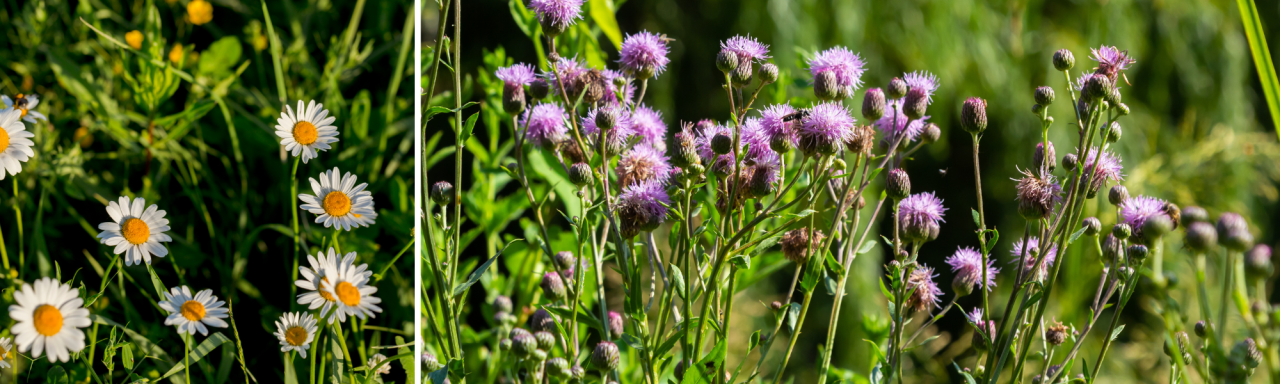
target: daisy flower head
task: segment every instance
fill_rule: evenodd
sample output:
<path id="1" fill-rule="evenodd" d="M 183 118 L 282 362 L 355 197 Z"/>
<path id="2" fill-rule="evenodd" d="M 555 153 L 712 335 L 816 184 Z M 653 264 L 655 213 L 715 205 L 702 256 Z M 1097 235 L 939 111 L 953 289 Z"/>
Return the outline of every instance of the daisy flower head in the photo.
<path id="1" fill-rule="evenodd" d="M 638 136 L 641 139 L 639 143 L 651 146 L 660 150 L 665 150 L 665 139 L 667 127 L 663 121 L 661 112 L 655 110 L 645 105 L 638 105 L 628 119 L 630 125 L 627 131 L 632 135 Z"/>
<path id="2" fill-rule="evenodd" d="M 39 97 L 35 94 L 18 94 L 12 99 L 6 95 L 0 95 L 0 99 L 4 104 L 5 109 L 10 109 L 18 111 L 21 120 L 34 124 L 41 120 L 48 121 L 47 117 L 41 113 L 33 110 L 39 105 Z"/>
<path id="3" fill-rule="evenodd" d="M 1158 239 L 1173 228 L 1176 222 L 1168 213 L 1171 204 L 1163 200 L 1147 196 L 1138 196 L 1127 199 L 1119 205 L 1120 220 L 1130 227 L 1135 242 L 1147 244 Z"/>
<path id="4" fill-rule="evenodd" d="M 311 343 L 313 342 L 317 331 L 317 321 L 312 314 L 304 312 L 293 312 L 286 313 L 275 323 L 277 328 L 275 335 L 279 340 L 281 347 L 281 352 L 295 351 L 305 359 Z"/>
<path id="5" fill-rule="evenodd" d="M 976 285 L 985 285 L 988 291 L 995 287 L 995 277 L 998 273 L 1000 269 L 993 267 L 994 260 L 988 260 L 984 267 L 982 260 L 982 255 L 971 247 L 965 247 L 959 249 L 951 256 L 945 260 L 956 274 L 953 287 L 961 284 L 971 290 Z M 984 268 L 987 277 L 986 284 L 980 284 L 983 280 Z"/>
<path id="6" fill-rule="evenodd" d="M 939 297 L 943 294 L 934 280 L 938 275 L 933 273 L 933 269 L 922 263 L 919 267 L 915 268 L 907 280 L 907 290 L 911 293 L 907 299 L 905 305 L 910 308 L 916 311 L 926 311 L 938 307 Z"/>
<path id="7" fill-rule="evenodd" d="M 300 208 L 314 214 L 318 215 L 314 222 L 321 223 L 327 228 L 331 227 L 348 231 L 353 228 L 368 226 L 374 223 L 378 215 L 375 210 L 373 200 L 370 192 L 366 190 L 367 183 L 356 184 L 357 178 L 349 172 L 342 174 L 336 166 L 329 171 L 321 173 L 319 181 L 314 178 L 309 178 L 313 191 L 317 195 L 301 194 L 297 195 L 303 203 Z"/>
<path id="8" fill-rule="evenodd" d="M 844 47 L 834 47 L 817 53 L 809 62 L 809 68 L 815 84 L 827 80 L 820 80 L 820 77 L 829 76 L 832 82 L 830 92 L 839 98 L 852 97 L 853 94 L 862 83 L 860 78 L 865 71 L 865 64 L 859 55 Z"/>
<path id="9" fill-rule="evenodd" d="M 361 319 L 368 317 L 375 317 L 375 313 L 382 313 L 381 308 L 377 305 L 382 301 L 372 294 L 377 293 L 377 287 L 369 285 L 371 272 L 367 271 L 367 264 L 354 265 L 354 255 L 348 254 L 352 262 L 338 263 L 332 274 L 321 280 L 320 288 L 326 294 L 334 298 L 335 316 L 329 317 L 329 323 L 333 322 L 335 318 L 340 322 L 344 322 L 348 316 Z"/>
<path id="10" fill-rule="evenodd" d="M 720 46 L 722 52 L 732 53 L 736 56 L 739 63 L 750 61 L 762 62 L 770 58 L 768 45 L 763 44 L 748 35 L 746 36 L 738 35 L 721 42 Z"/>
<path id="11" fill-rule="evenodd" d="M 1056 260 L 1056 246 L 1048 250 L 1040 249 L 1038 238 L 1031 237 L 1029 238 L 1021 239 L 1015 242 L 1011 251 L 1013 258 L 1009 263 L 1017 263 L 1023 256 L 1025 250 L 1026 261 L 1023 267 L 1023 273 L 1036 273 L 1031 277 L 1035 280 L 1040 281 L 1046 278 L 1049 269 Z M 1039 269 L 1033 271 L 1040 256 L 1045 258 Z M 1039 256 L 1035 255 L 1038 251 Z"/>
<path id="12" fill-rule="evenodd" d="M 902 139 L 904 143 L 912 142 L 919 138 L 930 116 L 924 116 L 919 119 L 911 119 L 907 117 L 903 110 L 903 106 L 901 102 L 896 102 L 889 105 L 889 110 L 879 119 L 874 124 L 878 130 L 882 132 L 884 136 L 884 140 L 890 144 L 901 135 L 906 135 Z"/>
<path id="13" fill-rule="evenodd" d="M 655 182 L 665 185 L 669 179 L 672 169 L 667 157 L 660 151 L 648 145 L 638 145 L 623 153 L 619 159 L 615 171 L 618 175 L 620 185 L 624 187 L 643 182 Z"/>
<path id="14" fill-rule="evenodd" d="M 1088 149 L 1086 158 L 1082 165 L 1086 176 L 1095 173 L 1092 177 L 1092 181 L 1089 187 L 1089 197 L 1095 194 L 1104 186 L 1110 182 L 1118 182 L 1124 180 L 1123 169 L 1120 158 L 1109 152 L 1100 151 L 1096 147 Z"/>
<path id="15" fill-rule="evenodd" d="M 939 86 L 937 77 L 927 71 L 917 71 L 904 74 L 903 80 L 909 88 L 921 89 L 924 91 L 926 104 L 931 104 L 932 100 L 931 97 Z"/>
<path id="16" fill-rule="evenodd" d="M 933 192 L 924 192 L 911 195 L 899 201 L 898 206 L 900 224 L 907 238 L 912 241 L 921 242 L 936 238 L 940 228 L 939 222 L 945 222 L 944 215 L 946 210 L 941 199 L 937 198 Z"/>
<path id="17" fill-rule="evenodd" d="M 6 361 L 9 359 L 10 353 L 13 347 L 13 339 L 6 337 L 0 337 L 0 369 L 7 369 L 12 366 Z"/>
<path id="18" fill-rule="evenodd" d="M 319 151 L 327 150 L 331 148 L 330 144 L 339 141 L 337 127 L 331 124 L 336 120 L 322 104 L 318 104 L 313 100 L 306 104 L 299 100 L 296 111 L 286 104 L 277 121 L 275 131 L 276 135 L 281 138 L 281 145 L 295 157 L 301 156 L 302 161 L 306 163 L 311 159 L 317 157 Z"/>
<path id="19" fill-rule="evenodd" d="M 1113 46 L 1104 46 L 1095 49 L 1091 49 L 1091 54 L 1090 58 L 1098 63 L 1094 73 L 1106 76 L 1114 83 L 1115 83 L 1120 73 L 1128 69 L 1136 60 L 1129 56 L 1127 51 L 1122 51 Z"/>
<path id="20" fill-rule="evenodd" d="M 15 175 L 23 170 L 21 163 L 25 162 L 35 155 L 33 150 L 34 142 L 30 139 L 35 136 L 32 132 L 26 131 L 25 126 L 20 120 L 22 115 L 21 111 L 14 109 L 0 110 L 0 167 L 0 181 L 7 175 Z"/>
<path id="21" fill-rule="evenodd" d="M 798 138 L 795 131 L 795 121 L 789 117 L 797 111 L 788 104 L 775 104 L 766 107 L 760 111 L 760 121 L 763 135 L 767 136 L 770 148 L 779 153 L 786 153 L 792 148 L 798 146 Z"/>
<path id="22" fill-rule="evenodd" d="M 173 325 L 177 327 L 179 332 L 194 335 L 197 331 L 203 335 L 208 335 L 208 327 L 226 328 L 228 324 L 222 319 L 228 317 L 228 309 L 224 307 L 226 303 L 218 300 L 210 289 L 201 290 L 193 295 L 188 286 L 173 287 L 164 294 L 164 299 L 158 305 L 169 314 L 165 321 L 165 325 Z"/>
<path id="23" fill-rule="evenodd" d="M 621 45 L 619 63 L 624 70 L 639 79 L 646 79 L 659 75 L 663 72 L 670 61 L 667 56 L 669 52 L 668 39 L 664 36 L 645 31 L 628 35 Z"/>
<path id="24" fill-rule="evenodd" d="M 140 197 L 131 199 L 122 195 L 118 200 L 110 202 L 107 206 L 107 211 L 112 221 L 99 224 L 98 229 L 102 231 L 97 236 L 101 243 L 110 246 L 114 246 L 113 254 L 125 254 L 125 265 L 134 265 L 142 263 L 150 264 L 152 256 L 162 258 L 168 255 L 168 249 L 159 243 L 172 241 L 171 237 L 164 232 L 170 231 L 169 220 L 165 218 L 166 212 L 158 209 L 157 205 L 146 206 L 144 199 Z"/>
<path id="25" fill-rule="evenodd" d="M 78 290 L 67 284 L 46 277 L 35 281 L 33 285 L 24 283 L 20 289 L 14 292 L 14 304 L 9 306 L 9 315 L 16 322 L 10 330 L 20 352 L 30 352 L 33 359 L 45 354 L 51 363 L 55 361 L 68 362 L 71 353 L 78 352 L 85 348 L 84 333 L 79 329 L 90 326 L 89 311 L 83 307 L 84 300 L 78 296 Z M 6 357 L 11 350 L 5 345 Z"/>
<path id="26" fill-rule="evenodd" d="M 797 129 L 798 148 L 808 156 L 822 155 L 832 155 L 842 150 L 846 141 L 852 139 L 855 121 L 848 109 L 836 102 L 823 102 L 810 108 L 809 112 Z"/>
<path id="27" fill-rule="evenodd" d="M 583 0 L 530 0 L 529 7 L 534 10 L 545 31 L 552 36 L 558 35 L 574 24 L 577 20 L 581 18 Z"/>
<path id="28" fill-rule="evenodd" d="M 525 139 L 535 145 L 552 145 L 567 138 L 568 129 L 564 122 L 565 112 L 559 105 L 550 103 L 540 103 L 529 110 L 522 116 L 519 125 L 525 128 Z"/>
<path id="29" fill-rule="evenodd" d="M 334 248 L 330 247 L 327 252 L 321 251 L 314 256 L 308 255 L 309 266 L 300 266 L 299 271 L 302 279 L 295 281 L 295 285 L 307 291 L 298 295 L 297 304 L 308 305 L 309 310 L 320 309 L 319 317 L 322 319 L 326 318 L 332 308 L 337 305 L 337 299 L 322 288 L 340 268 L 339 266 L 349 267 L 353 265 L 356 258 L 356 252 L 350 252 L 340 258 Z M 362 264 L 356 268 L 358 273 L 366 279 L 372 275 L 372 271 L 367 271 L 367 264 Z"/>
<path id="30" fill-rule="evenodd" d="M 656 229 L 667 217 L 670 200 L 666 191 L 660 183 L 653 181 L 649 181 L 626 186 L 618 197 L 617 209 L 618 215 L 621 220 L 621 234 L 628 239 L 641 232 Z"/>

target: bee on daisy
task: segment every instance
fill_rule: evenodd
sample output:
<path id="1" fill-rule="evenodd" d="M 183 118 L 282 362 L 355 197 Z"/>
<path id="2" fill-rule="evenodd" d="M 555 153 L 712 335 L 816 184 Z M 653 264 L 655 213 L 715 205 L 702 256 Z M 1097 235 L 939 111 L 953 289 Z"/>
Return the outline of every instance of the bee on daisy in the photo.
<path id="1" fill-rule="evenodd" d="M 84 302 L 76 288 L 47 277 L 35 281 L 34 285 L 24 283 L 20 289 L 14 293 L 15 304 L 9 307 L 10 317 L 17 322 L 10 328 L 20 352 L 30 352 L 33 359 L 45 354 L 51 363 L 56 361 L 67 362 L 71 354 L 83 350 L 85 346 L 85 335 L 80 329 L 91 325 L 88 310 L 83 307 Z M 11 349 L 1 340 L 0 345 L 4 349 L 6 358 Z"/>
<path id="2" fill-rule="evenodd" d="M 228 317 L 228 310 L 225 306 L 225 302 L 217 300 L 210 289 L 201 290 L 193 295 L 188 286 L 173 287 L 164 294 L 165 298 L 158 305 L 169 314 L 165 321 L 165 325 L 173 325 L 177 327 L 179 332 L 194 335 L 197 331 L 203 335 L 208 335 L 208 327 L 226 328 L 228 324 L 223 319 Z"/>
<path id="3" fill-rule="evenodd" d="M 299 194 L 298 198 L 304 203 L 299 207 L 318 216 L 314 222 L 323 224 L 326 228 L 333 227 L 348 231 L 354 227 L 361 227 L 373 224 L 377 216 L 371 193 L 365 189 L 368 183 L 356 184 L 357 178 L 350 173 L 342 174 L 336 167 L 331 170 L 321 174 L 319 182 L 314 178 L 309 178 L 313 191 L 317 195 Z"/>
<path id="4" fill-rule="evenodd" d="M 307 163 L 311 159 L 317 157 L 319 151 L 327 150 L 331 148 L 330 144 L 339 141 L 337 127 L 331 124 L 337 119 L 329 115 L 329 111 L 313 100 L 306 104 L 299 100 L 296 111 L 287 105 L 279 118 L 275 127 L 275 134 L 281 138 L 281 145 L 295 157 L 300 157 L 303 163 Z"/>
<path id="5" fill-rule="evenodd" d="M 0 369 L 7 369 L 12 366 L 6 361 L 10 358 L 10 353 L 13 346 L 13 342 L 11 338 L 5 337 L 0 337 Z"/>
<path id="6" fill-rule="evenodd" d="M 283 315 L 276 323 L 277 331 L 275 334 L 281 345 L 281 352 L 297 351 L 304 360 L 307 356 L 307 351 L 314 339 L 317 331 L 317 321 L 314 316 L 309 313 L 299 312 L 291 312 Z"/>
<path id="7" fill-rule="evenodd" d="M 16 109 L 7 109 L 0 112 L 0 181 L 7 175 L 15 175 L 22 171 L 22 163 L 35 156 L 33 149 L 34 143 L 31 139 L 35 134 L 26 130 L 25 125 L 20 122 L 23 115 L 21 111 Z M 4 97 L 7 104 L 8 97 Z"/>
<path id="8" fill-rule="evenodd" d="M 353 266 L 356 256 L 355 252 L 348 253 L 340 259 L 335 249 L 331 247 L 327 253 L 322 251 L 313 256 L 308 255 L 308 262 L 310 266 L 300 266 L 299 271 L 303 279 L 295 281 L 295 285 L 307 291 L 298 295 L 298 304 L 307 305 L 309 310 L 320 309 L 319 318 L 324 320 L 336 304 L 337 298 L 322 288 L 322 284 L 327 284 L 334 275 L 340 270 L 339 266 Z M 372 271 L 367 271 L 367 264 L 363 264 L 354 267 L 356 275 L 361 278 L 367 279 L 372 275 Z"/>
<path id="9" fill-rule="evenodd" d="M 12 98 L 6 95 L 0 95 L 0 100 L 5 104 L 5 109 L 9 109 L 18 111 L 22 120 L 30 123 L 35 124 L 40 120 L 48 121 L 47 117 L 39 112 L 33 110 L 39 105 L 39 97 L 35 94 L 19 94 Z"/>
<path id="10" fill-rule="evenodd" d="M 367 264 L 356 265 L 352 262 L 345 262 L 349 259 L 354 261 L 354 255 L 349 253 L 343 263 L 339 263 L 334 271 L 325 271 L 333 273 L 321 281 L 320 287 L 321 291 L 334 298 L 335 316 L 328 317 L 331 324 L 335 318 L 340 322 L 344 322 L 348 316 L 363 319 L 367 317 L 375 317 L 374 313 L 383 312 L 378 305 L 382 300 L 372 294 L 377 293 L 377 287 L 368 284 L 371 272 L 367 271 Z"/>
<path id="11" fill-rule="evenodd" d="M 172 238 L 164 232 L 170 231 L 169 222 L 165 217 L 166 212 L 158 209 L 157 205 L 146 206 L 143 198 L 132 198 L 121 196 L 118 201 L 109 202 L 107 211 L 113 221 L 99 224 L 98 229 L 103 231 L 97 236 L 102 244 L 115 247 L 112 253 L 125 255 L 125 266 L 134 265 L 144 262 L 150 266 L 152 256 L 164 258 L 169 252 L 161 242 L 171 242 Z"/>

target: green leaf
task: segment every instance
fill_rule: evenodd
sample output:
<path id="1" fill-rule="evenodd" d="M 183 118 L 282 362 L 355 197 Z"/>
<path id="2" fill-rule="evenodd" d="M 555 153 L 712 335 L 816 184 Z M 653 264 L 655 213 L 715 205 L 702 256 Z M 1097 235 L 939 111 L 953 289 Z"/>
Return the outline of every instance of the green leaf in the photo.
<path id="1" fill-rule="evenodd" d="M 665 356 L 667 352 L 671 350 L 687 333 L 687 327 L 679 327 L 670 337 L 661 344 L 655 352 L 655 356 Z"/>
<path id="2" fill-rule="evenodd" d="M 685 278 L 681 270 L 676 265 L 672 264 L 669 267 L 674 285 L 677 293 L 681 299 L 686 299 L 685 295 L 686 291 L 686 283 Z"/>
<path id="3" fill-rule="evenodd" d="M 221 38 L 213 43 L 200 56 L 197 66 L 197 73 L 207 75 L 211 77 L 218 78 L 224 77 L 229 73 L 230 69 L 240 61 L 243 51 L 242 46 L 238 38 L 233 35 L 229 35 Z"/>
<path id="4" fill-rule="evenodd" d="M 749 340 L 749 347 L 748 352 L 755 349 L 759 344 L 760 337 L 761 333 L 761 330 L 757 330 L 753 332 Z"/>
<path id="5" fill-rule="evenodd" d="M 1280 80 L 1277 76 L 1274 63 L 1269 52 L 1261 17 L 1253 0 L 1236 0 L 1240 12 L 1245 32 L 1254 61 L 1270 115 L 1273 121 L 1273 126 L 1277 131 L 1277 135 L 1280 136 Z"/>
<path id="6" fill-rule="evenodd" d="M 133 344 L 126 342 L 121 346 L 121 357 L 124 367 L 128 370 L 133 371 L 134 365 Z"/>
<path id="7" fill-rule="evenodd" d="M 963 370 L 953 361 L 952 365 L 957 372 L 965 379 L 966 384 L 977 384 L 975 379 L 970 373 Z"/>
<path id="8" fill-rule="evenodd" d="M 506 249 L 513 243 L 517 241 L 522 241 L 523 239 L 510 240 L 498 253 L 488 259 L 469 274 L 467 280 L 455 287 L 453 291 L 453 296 L 456 297 L 460 295 L 468 289 L 472 285 L 479 281 L 479 280 L 485 271 L 497 258 L 501 256 Z"/>
<path id="9" fill-rule="evenodd" d="M 66 371 L 62 366 L 54 366 L 48 370 L 45 377 L 45 383 L 70 384 L 71 382 Z"/>
<path id="10" fill-rule="evenodd" d="M 400 363 L 402 367 L 406 372 L 406 376 L 412 378 L 418 377 L 414 368 L 414 364 L 415 360 L 412 353 L 413 349 L 410 349 L 411 344 L 406 344 L 402 336 L 395 336 L 395 343 L 402 346 L 397 349 L 398 355 L 405 356 L 400 359 Z"/>
<path id="11" fill-rule="evenodd" d="M 428 374 L 428 378 L 432 384 L 444 384 L 447 380 L 449 368 L 447 364 L 441 368 Z"/>
<path id="12" fill-rule="evenodd" d="M 1109 335 L 1109 339 L 1112 341 L 1116 340 L 1122 331 L 1124 330 L 1125 326 L 1126 325 L 1122 324 L 1112 331 L 1110 337 Z"/>
<path id="13" fill-rule="evenodd" d="M 164 285 L 162 281 L 158 276 L 153 268 L 151 264 L 146 264 L 147 270 L 148 270 L 151 282 L 159 298 L 164 298 L 165 293 L 167 290 Z"/>
<path id="14" fill-rule="evenodd" d="M 869 252 L 874 248 L 875 244 L 874 240 L 865 240 L 860 246 L 856 253 L 857 254 L 865 254 Z"/>
<path id="15" fill-rule="evenodd" d="M 751 268 L 751 264 L 750 257 L 741 253 L 730 258 L 728 261 L 733 267 L 742 270 L 748 270 Z"/>
<path id="16" fill-rule="evenodd" d="M 433 106 L 424 111 L 422 119 L 424 124 L 429 121 L 435 115 L 439 114 L 452 112 L 452 110 L 448 108 L 441 106 Z"/>
<path id="17" fill-rule="evenodd" d="M 1071 235 L 1066 245 L 1064 248 L 1068 246 L 1078 240 L 1078 238 L 1082 236 L 1087 228 L 1083 227 L 1080 228 Z"/>
<path id="18" fill-rule="evenodd" d="M 159 378 L 164 379 L 181 372 L 186 368 L 187 359 L 193 364 L 197 362 L 202 358 L 224 343 L 230 341 L 228 338 L 220 333 L 213 333 L 204 341 L 198 345 L 185 357 L 179 360 L 176 365 Z"/>
<path id="19" fill-rule="evenodd" d="M 800 315 L 801 307 L 800 303 L 790 303 L 787 312 L 787 317 L 786 321 L 788 331 L 794 333 L 795 331 L 796 324 Z"/>
<path id="20" fill-rule="evenodd" d="M 980 228 L 981 227 L 980 220 L 981 222 L 980 217 L 981 216 L 977 210 L 971 208 L 972 216 L 975 226 L 979 227 Z"/>
<path id="21" fill-rule="evenodd" d="M 459 142 L 465 143 L 467 139 L 471 137 L 474 127 L 479 116 L 479 112 L 472 114 L 466 121 L 463 130 L 458 134 L 460 135 Z"/>
<path id="22" fill-rule="evenodd" d="M 642 351 L 645 350 L 642 340 L 628 333 L 624 333 L 621 338 L 623 342 L 632 348 L 638 351 Z"/>
<path id="23" fill-rule="evenodd" d="M 622 37 L 613 9 L 613 5 L 611 0 L 590 0 L 590 14 L 595 23 L 611 42 L 616 50 L 620 50 L 621 47 Z"/>
<path id="24" fill-rule="evenodd" d="M 285 384 L 298 384 L 297 373 L 294 364 L 294 359 L 295 353 L 287 353 L 283 355 L 284 361 L 284 380 Z"/>

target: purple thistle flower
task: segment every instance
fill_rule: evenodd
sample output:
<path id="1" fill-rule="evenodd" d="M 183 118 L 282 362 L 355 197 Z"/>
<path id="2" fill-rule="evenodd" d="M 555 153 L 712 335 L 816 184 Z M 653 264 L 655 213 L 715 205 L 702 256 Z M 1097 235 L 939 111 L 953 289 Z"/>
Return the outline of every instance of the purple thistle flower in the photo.
<path id="1" fill-rule="evenodd" d="M 618 119 L 613 129 L 607 130 L 605 139 L 608 150 L 615 154 L 624 148 L 631 133 L 631 126 L 630 113 L 622 112 L 618 114 Z M 594 146 L 598 143 L 599 134 L 600 130 L 596 124 L 596 117 L 600 107 L 589 111 L 580 121 L 580 125 L 584 139 Z M 613 106 L 605 106 L 601 108 L 617 108 Z"/>
<path id="2" fill-rule="evenodd" d="M 759 165 L 779 164 L 780 160 L 780 156 L 770 148 L 770 136 L 765 130 L 763 122 L 761 118 L 749 117 L 744 120 L 742 125 L 740 143 L 748 148 L 743 161 Z"/>
<path id="3" fill-rule="evenodd" d="M 620 57 L 618 61 L 623 69 L 641 79 L 657 76 L 663 72 L 670 61 L 667 57 L 669 50 L 665 37 L 646 31 L 640 33 L 628 35 L 622 44 L 620 51 Z"/>
<path id="4" fill-rule="evenodd" d="M 635 90 L 634 86 L 631 82 L 627 82 L 621 89 L 622 100 L 618 100 L 618 88 L 614 83 L 614 79 L 625 76 L 621 72 L 607 69 L 602 71 L 603 76 L 606 83 L 607 93 L 604 99 L 607 102 L 617 105 L 622 105 L 627 106 L 631 105 Z"/>
<path id="5" fill-rule="evenodd" d="M 966 318 L 970 323 L 975 326 L 983 322 L 984 317 L 984 313 L 981 307 L 975 307 L 969 312 L 965 313 Z"/>
<path id="6" fill-rule="evenodd" d="M 551 145 L 566 138 L 567 128 L 564 123 L 565 111 L 557 104 L 541 103 L 527 111 L 521 118 L 519 125 L 526 128 L 525 139 L 535 145 Z"/>
<path id="7" fill-rule="evenodd" d="M 862 83 L 860 78 L 865 71 L 863 60 L 855 53 L 844 47 L 834 47 L 818 53 L 809 61 L 811 76 L 816 80 L 822 72 L 832 72 L 836 81 L 836 85 L 839 89 L 838 93 L 847 97 L 852 95 Z"/>
<path id="8" fill-rule="evenodd" d="M 1088 149 L 1085 161 L 1083 163 L 1085 177 L 1096 171 L 1089 189 L 1095 192 L 1101 189 L 1102 186 L 1109 182 L 1118 182 L 1124 180 L 1123 169 L 1120 158 L 1106 151 L 1097 151 L 1097 147 Z M 1101 153 L 1101 160 L 1098 159 L 1099 152 Z"/>
<path id="9" fill-rule="evenodd" d="M 618 175 L 620 185 L 624 187 L 643 182 L 655 182 L 665 185 L 669 179 L 672 169 L 666 156 L 660 151 L 648 145 L 637 145 L 624 153 L 619 159 L 615 171 Z"/>
<path id="10" fill-rule="evenodd" d="M 729 173 L 736 158 L 733 151 L 718 156 L 713 149 L 711 144 L 712 138 L 720 134 L 726 135 L 730 137 L 734 134 L 732 128 L 724 125 L 717 124 L 708 120 L 705 120 L 696 126 L 706 127 L 700 132 L 701 136 L 698 138 L 697 143 L 699 154 L 704 163 L 721 174 L 725 174 Z"/>
<path id="11" fill-rule="evenodd" d="M 799 148 L 807 155 L 821 154 L 832 155 L 842 150 L 846 141 L 855 138 L 853 133 L 855 121 L 848 109 L 835 102 L 826 102 L 813 106 L 808 115 L 797 130 Z"/>
<path id="12" fill-rule="evenodd" d="M 971 287 L 983 281 L 983 268 L 982 255 L 971 247 L 959 248 L 951 257 L 946 259 L 946 263 L 950 265 L 956 274 L 955 279 Z M 999 270 L 992 265 L 993 261 L 988 259 L 985 269 L 987 276 L 986 287 L 989 292 L 996 284 L 994 280 Z"/>
<path id="13" fill-rule="evenodd" d="M 581 11 L 584 0 L 530 0 L 529 5 L 535 12 L 542 23 L 551 25 L 558 29 L 563 30 L 574 23 L 577 19 L 581 18 Z"/>
<path id="14" fill-rule="evenodd" d="M 930 105 L 932 101 L 931 97 L 939 86 L 937 77 L 927 71 L 914 71 L 916 72 L 906 73 L 903 78 L 909 89 L 914 88 L 919 88 L 925 91 L 925 103 Z M 900 99 L 897 103 L 901 104 Z"/>
<path id="15" fill-rule="evenodd" d="M 1092 51 L 1090 58 L 1098 62 L 1095 72 L 1097 74 L 1108 76 L 1114 84 L 1120 72 L 1128 69 L 1136 60 L 1128 56 L 1128 51 L 1122 51 L 1113 46 L 1100 46 L 1099 48 L 1090 50 Z"/>
<path id="16" fill-rule="evenodd" d="M 919 226 L 929 224 L 936 224 L 940 222 L 945 222 L 944 218 L 946 209 L 941 199 L 937 198 L 933 192 L 924 192 L 910 195 L 899 202 L 899 213 L 902 223 L 906 226 Z"/>
<path id="17" fill-rule="evenodd" d="M 943 293 L 933 280 L 938 275 L 933 273 L 933 269 L 922 263 L 913 271 L 906 281 L 907 288 L 911 293 L 907 299 L 905 304 L 914 310 L 919 311 L 926 311 L 938 307 L 939 297 Z"/>
<path id="18" fill-rule="evenodd" d="M 760 121 L 763 134 L 767 137 L 768 143 L 772 143 L 775 140 L 787 140 L 793 148 L 798 145 L 798 139 L 796 135 L 794 121 L 788 121 L 784 119 L 795 112 L 794 108 L 786 104 L 776 104 L 763 108 L 760 113 L 761 116 Z"/>
<path id="19" fill-rule="evenodd" d="M 1056 260 L 1056 245 L 1051 249 L 1048 250 L 1040 249 L 1038 238 L 1033 237 L 1018 240 L 1014 244 L 1010 254 L 1015 258 L 1009 263 L 1015 263 L 1019 261 L 1023 255 L 1024 246 L 1031 246 L 1026 251 L 1026 261 L 1023 267 L 1024 273 L 1032 273 L 1038 258 L 1031 255 L 1031 249 L 1037 249 L 1042 257 L 1046 257 L 1045 261 L 1043 262 L 1033 278 L 1036 280 L 1042 280 L 1047 276 L 1048 270 Z"/>
<path id="20" fill-rule="evenodd" d="M 761 61 L 770 58 L 768 49 L 768 45 L 763 44 L 748 35 L 744 36 L 738 35 L 721 42 L 721 52 L 730 52 L 736 55 L 739 62 L 744 62 L 748 60 Z"/>
<path id="21" fill-rule="evenodd" d="M 640 136 L 640 144 L 645 144 L 661 150 L 665 150 L 665 137 L 667 128 L 662 119 L 661 113 L 645 105 L 639 105 L 630 116 L 628 131 L 631 135 Z"/>
<path id="22" fill-rule="evenodd" d="M 617 214 L 621 222 L 621 234 L 628 239 L 643 231 L 650 231 L 657 228 L 666 218 L 670 202 L 668 194 L 660 183 L 649 181 L 651 182 L 643 182 L 624 187 L 623 191 L 618 197 Z"/>
<path id="23" fill-rule="evenodd" d="M 889 104 L 889 110 L 878 120 L 874 123 L 877 129 L 884 134 L 884 140 L 891 144 L 893 140 L 896 140 L 899 134 L 905 134 L 904 142 L 912 142 L 919 138 L 930 116 L 924 116 L 920 119 L 914 120 L 909 119 L 902 110 L 902 104 L 899 100 Z"/>
<path id="24" fill-rule="evenodd" d="M 534 67 L 528 64 L 520 63 L 511 66 L 500 68 L 495 72 L 496 77 L 504 82 L 505 86 L 510 87 L 527 85 L 533 82 L 537 76 Z"/>
<path id="25" fill-rule="evenodd" d="M 1062 187 L 1051 174 L 1040 175 L 1024 170 L 1019 171 L 1025 176 L 1021 179 L 1014 179 L 1019 182 L 1016 187 L 1016 199 L 1019 203 L 1018 210 L 1021 215 L 1029 220 L 1034 220 L 1047 216 L 1055 205 L 1061 202 L 1061 195 Z"/>
<path id="26" fill-rule="evenodd" d="M 553 89 L 560 90 L 560 82 L 563 82 L 563 91 L 568 95 L 576 95 L 580 90 L 575 84 L 577 79 L 590 69 L 576 58 L 570 58 L 562 57 L 556 63 L 555 72 L 547 72 L 542 75 L 546 81 Z"/>
<path id="27" fill-rule="evenodd" d="M 1140 243 L 1157 239 L 1173 227 L 1175 221 L 1168 213 L 1169 203 L 1160 199 L 1147 196 L 1137 196 L 1125 200 L 1119 207 L 1120 220 L 1129 226 L 1133 232 L 1133 240 Z"/>

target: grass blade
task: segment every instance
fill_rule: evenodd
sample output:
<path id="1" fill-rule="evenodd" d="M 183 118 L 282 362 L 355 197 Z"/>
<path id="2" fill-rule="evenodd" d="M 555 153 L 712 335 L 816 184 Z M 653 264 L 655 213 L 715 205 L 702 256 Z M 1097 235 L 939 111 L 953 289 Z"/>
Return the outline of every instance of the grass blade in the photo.
<path id="1" fill-rule="evenodd" d="M 1273 127 L 1280 138 L 1280 81 L 1277 77 L 1274 65 L 1270 55 L 1260 17 L 1254 0 L 1236 0 L 1240 11 L 1245 32 L 1258 74 L 1266 101 L 1267 107 L 1272 119 Z"/>
<path id="2" fill-rule="evenodd" d="M 281 62 L 282 50 L 280 41 L 274 29 L 272 21 L 265 0 L 262 4 L 269 42 L 276 82 L 279 100 L 282 105 L 287 103 L 287 96 Z"/>
<path id="3" fill-rule="evenodd" d="M 218 347 L 230 340 L 220 333 L 213 333 L 209 338 L 202 342 L 195 348 L 191 352 L 188 356 L 192 364 L 198 361 Z M 177 364 L 163 375 L 160 379 L 167 378 L 184 370 L 186 366 L 186 358 L 180 359 Z"/>

